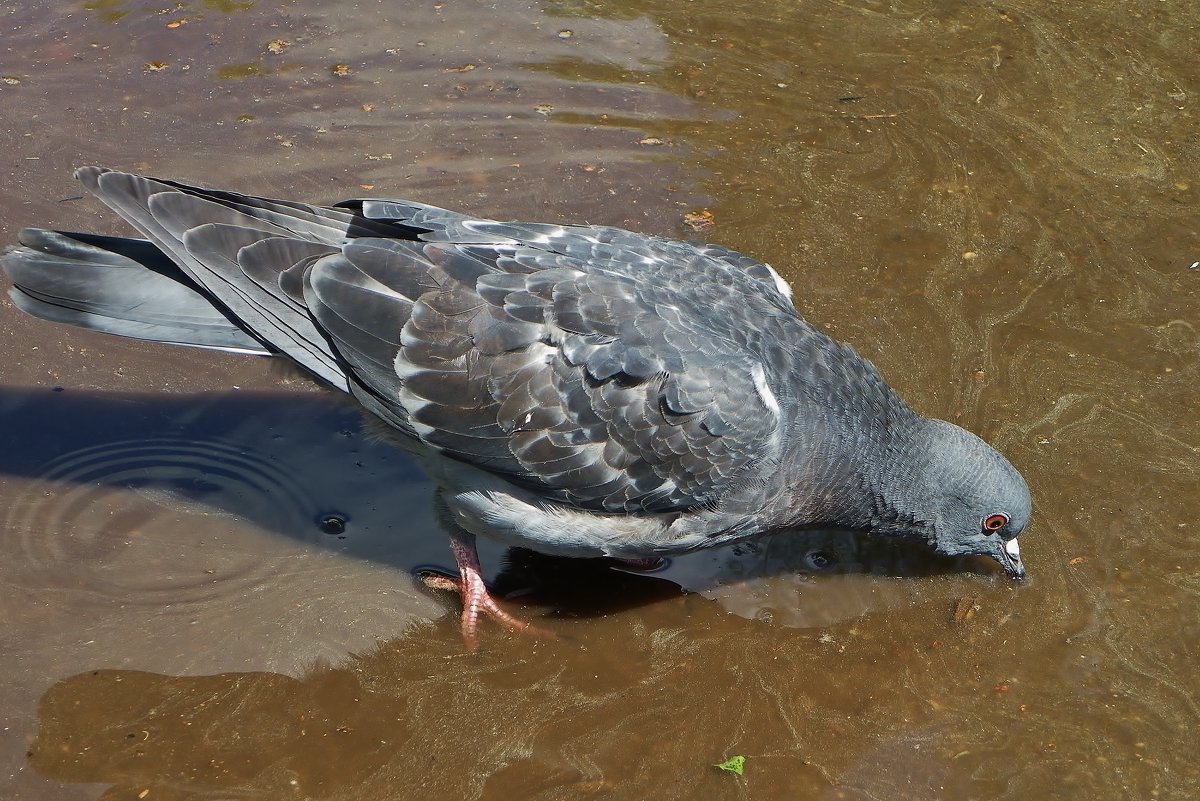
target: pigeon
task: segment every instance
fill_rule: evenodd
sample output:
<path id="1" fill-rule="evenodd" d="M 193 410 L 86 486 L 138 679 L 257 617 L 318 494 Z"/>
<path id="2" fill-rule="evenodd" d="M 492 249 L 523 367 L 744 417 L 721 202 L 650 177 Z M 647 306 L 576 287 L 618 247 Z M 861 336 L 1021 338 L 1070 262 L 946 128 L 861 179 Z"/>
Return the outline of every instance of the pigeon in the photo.
<path id="1" fill-rule="evenodd" d="M 847 529 L 915 540 L 946 556 L 991 556 L 1014 581 L 1026 576 L 1017 540 L 1031 518 L 1031 498 L 1026 483 L 1009 461 L 980 438 L 951 423 L 920 416 L 896 394 L 870 362 L 809 324 L 796 309 L 790 287 L 770 265 L 716 245 L 694 244 L 602 226 L 500 222 L 406 200 L 357 199 L 326 206 L 265 198 L 86 166 L 74 176 L 142 235 L 138 239 L 25 228 L 0 260 L 16 307 L 43 319 L 130 338 L 286 359 L 325 387 L 352 397 L 389 440 L 414 455 L 436 485 L 434 503 L 457 563 L 459 576 L 430 582 L 461 594 L 463 641 L 473 649 L 481 614 L 512 631 L 537 632 L 497 604 L 481 576 L 476 536 L 554 556 L 651 560 L 788 529 Z"/>

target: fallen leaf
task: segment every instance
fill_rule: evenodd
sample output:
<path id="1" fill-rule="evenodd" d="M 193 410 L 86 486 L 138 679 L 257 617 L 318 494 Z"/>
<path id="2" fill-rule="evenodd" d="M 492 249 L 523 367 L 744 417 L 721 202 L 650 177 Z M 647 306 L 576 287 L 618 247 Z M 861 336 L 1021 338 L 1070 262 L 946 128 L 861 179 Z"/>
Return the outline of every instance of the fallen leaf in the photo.
<path id="1" fill-rule="evenodd" d="M 741 755 L 736 755 L 720 763 L 713 765 L 720 770 L 726 772 L 734 773 L 738 775 L 743 775 L 746 758 Z"/>
<path id="2" fill-rule="evenodd" d="M 958 599 L 953 610 L 952 619 L 953 623 L 960 624 L 968 621 L 974 616 L 976 609 L 976 597 L 971 594 L 967 594 Z"/>
<path id="3" fill-rule="evenodd" d="M 715 224 L 715 218 L 712 212 L 707 209 L 694 212 L 688 212 L 683 215 L 683 222 L 695 231 L 700 231 L 710 227 Z"/>

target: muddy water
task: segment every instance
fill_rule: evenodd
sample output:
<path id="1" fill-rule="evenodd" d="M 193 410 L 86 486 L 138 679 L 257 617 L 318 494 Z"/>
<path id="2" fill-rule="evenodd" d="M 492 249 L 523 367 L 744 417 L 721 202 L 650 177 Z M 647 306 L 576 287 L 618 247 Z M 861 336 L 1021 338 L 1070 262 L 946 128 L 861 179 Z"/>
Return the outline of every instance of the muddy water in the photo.
<path id="1" fill-rule="evenodd" d="M 516 640 L 488 631 L 479 654 L 463 654 L 450 599 L 417 587 L 410 574 L 451 560 L 429 513 L 430 486 L 404 457 L 365 438 L 351 409 L 257 361 L 125 342 L 39 323 L 2 306 L 0 481 L 0 796 L 19 799 L 142 798 L 1186 798 L 1197 784 L 1197 571 L 1200 459 L 1197 401 L 1200 259 L 1197 10 L 1188 2 L 1061 4 L 707 3 L 190 3 L 166 11 L 111 1 L 11 4 L 0 10 L 1 239 L 29 223 L 116 233 L 120 226 L 69 181 L 70 167 L 95 162 L 268 194 L 328 201 L 356 195 L 404 195 L 495 216 L 596 222 L 718 242 L 769 260 L 791 279 L 804 314 L 869 356 L 917 409 L 967 425 L 1001 447 L 1030 479 L 1036 518 L 1022 543 L 1033 581 L 1016 589 L 979 563 L 954 563 L 828 531 L 692 556 L 643 574 L 489 548 L 484 565 L 512 608 L 560 634 L 556 641 Z M 711 766 L 734 754 L 747 757 L 741 778 Z M 696 234 L 683 215 L 708 209 L 715 225 Z"/>

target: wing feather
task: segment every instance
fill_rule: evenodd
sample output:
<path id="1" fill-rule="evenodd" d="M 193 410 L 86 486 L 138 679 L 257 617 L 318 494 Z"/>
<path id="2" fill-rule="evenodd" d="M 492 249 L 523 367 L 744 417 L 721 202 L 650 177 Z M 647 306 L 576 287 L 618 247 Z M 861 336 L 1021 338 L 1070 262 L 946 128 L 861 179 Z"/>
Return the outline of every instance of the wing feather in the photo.
<path id="1" fill-rule="evenodd" d="M 684 510 L 715 502 L 771 465 L 782 448 L 781 405 L 791 402 L 780 367 L 759 331 L 786 320 L 803 327 L 773 270 L 733 251 L 672 241 L 611 228 L 496 222 L 400 200 L 355 200 L 327 208 L 190 187 L 183 184 L 85 168 L 80 179 L 159 247 L 191 278 L 264 342 L 355 397 L 389 424 L 454 458 L 470 462 L 558 501 L 599 512 Z"/>

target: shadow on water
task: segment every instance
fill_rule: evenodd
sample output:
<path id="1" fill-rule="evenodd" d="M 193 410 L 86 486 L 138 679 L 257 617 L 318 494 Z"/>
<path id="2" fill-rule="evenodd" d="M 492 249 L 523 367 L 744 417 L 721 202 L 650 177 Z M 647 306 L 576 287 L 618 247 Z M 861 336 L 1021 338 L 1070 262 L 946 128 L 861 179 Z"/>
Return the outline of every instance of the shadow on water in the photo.
<path id="1" fill-rule="evenodd" d="M 29 534 L 22 540 L 30 567 L 52 570 L 55 557 L 63 557 L 64 568 L 98 572 L 125 548 L 127 538 L 163 535 L 187 544 L 191 558 L 220 562 L 221 541 L 208 546 L 187 526 L 172 532 L 178 511 L 239 528 L 248 526 L 354 559 L 370 561 L 415 577 L 429 570 L 454 575 L 443 533 L 433 523 L 430 507 L 433 486 L 407 453 L 369 438 L 355 409 L 328 396 L 254 393 L 163 396 L 7 390 L 0 394 L 0 410 L 12 427 L 9 447 L 0 454 L 0 473 L 46 484 L 48 489 L 12 499 L 4 515 L 7 530 Z M 502 597 L 551 604 L 557 616 L 603 615 L 679 594 L 678 587 L 720 600 L 736 613 L 796 626 L 819 625 L 870 611 L 875 604 L 844 603 L 847 589 L 857 584 L 876 596 L 888 578 L 997 572 L 983 561 L 943 559 L 920 545 L 874 538 L 845 531 L 794 531 L 661 561 L 643 571 L 610 559 L 563 559 L 481 541 L 493 584 Z M 804 595 L 820 596 L 823 581 L 837 584 L 826 595 L 844 600 L 805 618 Z M 171 564 L 138 568 L 171 573 Z"/>

